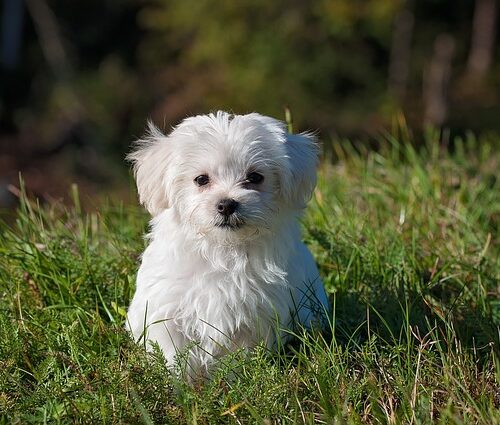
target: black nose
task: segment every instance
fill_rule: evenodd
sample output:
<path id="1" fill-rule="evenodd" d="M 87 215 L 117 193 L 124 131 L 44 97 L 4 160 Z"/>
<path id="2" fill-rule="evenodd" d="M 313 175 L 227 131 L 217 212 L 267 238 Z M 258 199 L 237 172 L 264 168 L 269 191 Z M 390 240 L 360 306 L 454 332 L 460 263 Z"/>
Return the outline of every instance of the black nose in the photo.
<path id="1" fill-rule="evenodd" d="M 222 199 L 217 205 L 217 211 L 221 214 L 227 217 L 234 213 L 237 208 L 239 204 L 238 202 L 233 199 Z"/>

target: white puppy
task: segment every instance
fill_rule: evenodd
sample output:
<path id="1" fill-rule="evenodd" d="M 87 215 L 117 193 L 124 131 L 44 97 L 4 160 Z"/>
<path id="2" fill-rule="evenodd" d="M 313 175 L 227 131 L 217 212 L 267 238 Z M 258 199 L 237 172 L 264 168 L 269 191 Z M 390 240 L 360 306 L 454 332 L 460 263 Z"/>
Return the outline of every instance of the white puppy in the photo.
<path id="1" fill-rule="evenodd" d="M 149 245 L 143 255 L 137 279 L 137 288 L 128 312 L 128 328 L 137 340 L 158 343 L 170 363 L 179 350 L 188 349 L 188 363 L 196 372 L 206 373 L 214 359 L 238 347 L 251 348 L 263 340 L 270 349 L 297 323 L 307 328 L 321 323 L 328 308 L 328 301 L 312 256 L 300 239 L 298 219 L 313 191 L 316 181 L 317 147 L 311 134 L 287 135 L 285 124 L 260 114 L 237 115 L 218 113 L 187 118 L 166 137 L 150 123 L 148 133 L 129 157 L 133 163 L 140 201 L 152 215 Z"/>

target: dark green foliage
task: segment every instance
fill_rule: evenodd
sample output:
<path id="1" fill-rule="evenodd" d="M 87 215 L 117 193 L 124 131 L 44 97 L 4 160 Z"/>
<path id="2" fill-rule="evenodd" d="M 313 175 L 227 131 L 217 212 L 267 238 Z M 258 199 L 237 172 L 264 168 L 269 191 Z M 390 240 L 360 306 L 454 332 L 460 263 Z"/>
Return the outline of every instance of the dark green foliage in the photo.
<path id="1" fill-rule="evenodd" d="M 1 123 L 10 134 L 22 130 L 37 133 L 48 146 L 70 136 L 68 143 L 90 145 L 91 150 L 106 151 L 101 144 L 118 152 L 142 131 L 146 115 L 151 115 L 161 124 L 170 124 L 194 112 L 225 108 L 236 112 L 255 111 L 280 117 L 285 105 L 291 106 L 299 118 L 301 126 L 357 136 L 376 131 L 389 122 L 395 110 L 404 109 L 416 127 L 421 127 L 424 105 L 422 86 L 434 49 L 434 42 L 439 35 L 448 34 L 456 41 L 449 90 L 450 117 L 446 122 L 456 129 L 498 130 L 498 47 L 491 52 L 492 62 L 480 82 L 467 80 L 467 62 L 471 51 L 475 2 L 440 0 L 429 2 L 405 2 L 398 0 L 273 1 L 253 0 L 230 1 L 190 0 L 114 0 L 75 2 L 54 0 L 46 2 L 55 17 L 50 27 L 66 52 L 62 60 L 64 72 L 54 68 L 47 53 L 48 45 L 28 8 L 20 61 L 16 69 L 1 69 L 0 87 L 4 95 L 0 101 Z M 396 60 L 396 22 L 406 11 L 414 24 L 407 23 L 408 39 L 399 59 L 408 70 L 408 76 L 391 76 L 391 61 Z M 392 92 L 390 78 L 404 78 L 400 96 Z M 84 127 L 71 136 L 65 131 L 75 123 Z"/>

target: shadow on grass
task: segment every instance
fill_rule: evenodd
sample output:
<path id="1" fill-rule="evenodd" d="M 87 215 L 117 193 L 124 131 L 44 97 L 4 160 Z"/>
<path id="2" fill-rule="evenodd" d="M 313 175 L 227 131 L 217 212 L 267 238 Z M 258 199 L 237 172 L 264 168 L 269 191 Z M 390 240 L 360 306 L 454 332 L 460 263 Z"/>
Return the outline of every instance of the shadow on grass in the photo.
<path id="1" fill-rule="evenodd" d="M 353 343 L 361 345 L 374 335 L 388 342 L 401 342 L 415 331 L 422 335 L 435 328 L 445 344 L 451 335 L 465 348 L 476 348 L 490 346 L 499 354 L 500 302 L 498 298 L 495 260 L 484 256 L 479 262 L 476 257 L 461 259 L 443 255 L 446 261 L 439 261 L 439 254 L 426 255 L 425 251 L 413 248 L 411 243 L 398 234 L 382 235 L 387 239 L 380 241 L 381 235 L 360 235 L 356 238 L 352 235 L 333 235 L 311 227 L 308 234 L 317 245 L 319 257 L 323 256 L 330 261 L 320 261 L 320 272 L 329 291 L 333 309 L 332 323 L 335 339 L 340 343 Z"/>

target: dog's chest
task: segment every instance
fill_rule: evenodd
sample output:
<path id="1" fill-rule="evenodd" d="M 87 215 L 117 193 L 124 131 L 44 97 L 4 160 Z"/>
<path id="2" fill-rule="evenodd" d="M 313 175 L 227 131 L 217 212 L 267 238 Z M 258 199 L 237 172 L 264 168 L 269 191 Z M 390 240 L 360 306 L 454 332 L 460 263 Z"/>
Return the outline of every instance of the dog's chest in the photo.
<path id="1" fill-rule="evenodd" d="M 159 310 L 164 311 L 165 316 L 173 319 L 181 331 L 190 339 L 211 339 L 221 341 L 228 336 L 232 338 L 243 333 L 259 334 L 259 326 L 266 326 L 278 316 L 282 318 L 287 318 L 290 293 L 285 274 L 278 266 L 269 267 L 269 263 L 249 260 L 255 258 L 242 255 L 235 257 L 224 257 L 219 255 L 216 262 L 198 255 L 177 255 L 169 249 L 161 249 L 155 246 L 146 250 L 139 278 L 144 282 L 148 295 L 150 311 Z"/>
<path id="2" fill-rule="evenodd" d="M 222 341 L 226 338 L 233 339 L 239 335 L 251 333 L 255 337 L 263 332 L 259 331 L 260 326 L 269 327 L 269 321 L 276 317 L 276 308 L 280 310 L 278 315 L 283 317 L 285 308 L 280 303 L 286 299 L 287 294 L 284 287 L 267 283 L 254 276 L 236 275 L 222 271 L 212 271 L 197 277 L 189 290 L 185 291 L 175 313 L 179 324 L 192 339 L 212 339 L 216 341 Z"/>

